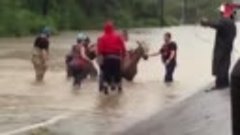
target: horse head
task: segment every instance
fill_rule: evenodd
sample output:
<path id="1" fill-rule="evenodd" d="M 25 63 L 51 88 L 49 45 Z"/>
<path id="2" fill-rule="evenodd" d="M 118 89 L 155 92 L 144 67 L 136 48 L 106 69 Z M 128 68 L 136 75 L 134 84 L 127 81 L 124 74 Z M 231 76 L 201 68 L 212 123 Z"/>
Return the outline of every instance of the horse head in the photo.
<path id="1" fill-rule="evenodd" d="M 137 41 L 138 46 L 135 51 L 135 53 L 139 55 L 139 57 L 140 55 L 142 59 L 143 58 L 145 60 L 149 59 L 148 58 L 147 52 L 149 51 L 149 50 L 146 43 L 143 41 Z"/>
<path id="2" fill-rule="evenodd" d="M 128 58 L 124 60 L 124 65 L 122 71 L 123 76 L 126 80 L 131 81 L 133 80 L 137 73 L 138 72 L 137 67 L 138 64 L 141 58 L 145 59 L 146 60 L 148 59 L 147 54 L 148 49 L 146 45 L 146 43 L 139 41 L 137 41 L 138 47 L 135 49 L 128 52 L 129 53 L 129 57 Z"/>

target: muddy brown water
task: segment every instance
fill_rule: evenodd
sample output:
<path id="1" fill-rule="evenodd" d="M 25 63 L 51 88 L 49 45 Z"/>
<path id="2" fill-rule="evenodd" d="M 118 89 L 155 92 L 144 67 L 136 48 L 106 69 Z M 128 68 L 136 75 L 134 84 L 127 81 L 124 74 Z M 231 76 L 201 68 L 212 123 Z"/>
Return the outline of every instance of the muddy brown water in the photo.
<path id="1" fill-rule="evenodd" d="M 127 44 L 132 48 L 136 47 L 135 40 L 142 40 L 146 42 L 151 52 L 157 52 L 163 42 L 162 37 L 165 31 L 169 31 L 173 33 L 173 38 L 177 43 L 179 47 L 178 58 L 178 64 L 175 83 L 171 85 L 165 85 L 162 81 L 164 74 L 164 68 L 159 57 L 152 58 L 147 61 L 141 61 L 138 66 L 139 72 L 133 83 L 124 82 L 124 92 L 121 96 L 113 93 L 109 96 L 105 96 L 98 93 L 96 80 L 86 80 L 83 85 L 81 90 L 77 91 L 72 91 L 71 81 L 67 80 L 65 76 L 64 63 L 64 57 L 74 43 L 77 32 L 66 32 L 52 38 L 50 50 L 51 54 L 50 68 L 43 84 L 38 84 L 34 83 L 34 72 L 30 60 L 33 40 L 34 42 L 34 37 L 16 38 L 8 38 L 0 39 L 0 134 L 28 134 L 22 129 L 27 129 L 34 125 L 41 124 L 58 116 L 71 113 L 69 117 L 45 126 L 53 133 L 63 135 L 111 135 L 117 132 L 125 130 L 138 122 L 151 116 L 161 110 L 185 99 L 211 83 L 213 79 L 210 75 L 211 73 L 211 57 L 214 35 L 214 31 L 193 26 L 183 26 L 183 27 L 140 29 L 134 29 L 130 30 L 131 41 Z M 94 43 L 101 32 L 96 31 L 87 31 Z"/>

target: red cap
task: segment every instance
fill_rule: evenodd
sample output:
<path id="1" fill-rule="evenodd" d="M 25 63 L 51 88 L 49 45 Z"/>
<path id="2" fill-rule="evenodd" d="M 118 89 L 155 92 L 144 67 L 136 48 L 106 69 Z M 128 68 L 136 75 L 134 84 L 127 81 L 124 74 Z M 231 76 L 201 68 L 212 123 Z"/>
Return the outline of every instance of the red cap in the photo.
<path id="1" fill-rule="evenodd" d="M 221 5 L 219 9 L 221 13 L 222 11 L 223 15 L 223 16 L 228 18 L 232 16 L 235 12 L 236 9 L 240 7 L 240 5 L 238 4 L 229 3 L 225 3 Z"/>

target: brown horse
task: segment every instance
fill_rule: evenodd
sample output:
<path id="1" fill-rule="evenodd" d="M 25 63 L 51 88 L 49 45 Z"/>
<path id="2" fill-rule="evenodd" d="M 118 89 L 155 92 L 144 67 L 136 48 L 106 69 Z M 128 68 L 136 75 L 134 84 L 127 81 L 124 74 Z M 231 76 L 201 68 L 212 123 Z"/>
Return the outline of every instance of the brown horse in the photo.
<path id="1" fill-rule="evenodd" d="M 128 81 L 133 81 L 133 80 L 135 77 L 138 71 L 138 68 L 137 67 L 140 60 L 142 58 L 146 60 L 149 58 L 147 57 L 146 52 L 147 50 L 143 47 L 145 43 L 143 42 L 137 42 L 138 46 L 135 50 L 129 51 L 128 52 L 128 57 L 127 57 L 123 60 L 122 67 L 122 74 L 123 78 L 124 78 Z"/>

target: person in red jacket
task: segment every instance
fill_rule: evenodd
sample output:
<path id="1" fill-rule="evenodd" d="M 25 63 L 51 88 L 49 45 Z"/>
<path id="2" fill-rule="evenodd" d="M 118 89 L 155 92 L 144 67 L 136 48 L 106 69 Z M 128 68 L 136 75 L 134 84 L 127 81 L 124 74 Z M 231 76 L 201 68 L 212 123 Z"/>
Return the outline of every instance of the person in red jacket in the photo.
<path id="1" fill-rule="evenodd" d="M 121 80 L 122 80 L 121 73 L 121 62 L 124 57 L 125 57 L 126 51 L 125 45 L 123 40 L 122 38 L 115 30 L 113 23 L 109 21 L 109 22 L 106 23 L 104 27 L 104 33 L 98 40 L 98 46 L 97 51 L 98 49 L 98 55 L 102 56 L 103 60 L 101 66 L 102 75 L 102 79 L 100 82 L 100 84 L 101 82 L 103 87 L 100 87 L 100 91 L 104 91 L 106 95 L 107 93 L 108 95 L 108 89 L 110 86 L 112 90 L 115 90 L 117 88 L 119 91 L 120 92 L 122 91 Z"/>

